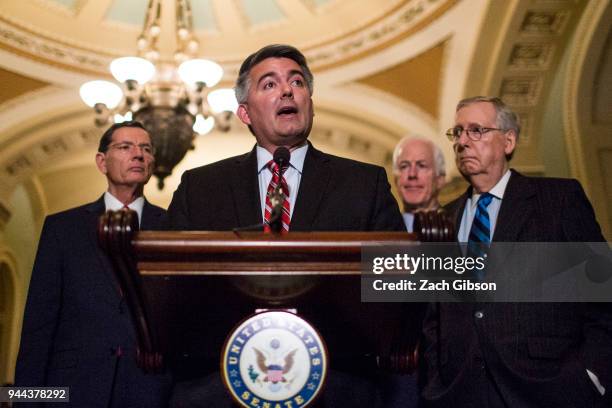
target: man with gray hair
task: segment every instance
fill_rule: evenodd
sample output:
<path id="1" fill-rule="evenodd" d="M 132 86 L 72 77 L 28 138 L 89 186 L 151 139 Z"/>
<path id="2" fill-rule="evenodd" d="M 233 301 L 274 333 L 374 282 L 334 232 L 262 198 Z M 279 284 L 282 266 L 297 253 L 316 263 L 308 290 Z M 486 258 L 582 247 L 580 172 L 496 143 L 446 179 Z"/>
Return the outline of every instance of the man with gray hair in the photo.
<path id="1" fill-rule="evenodd" d="M 440 205 L 438 199 L 439 192 L 445 184 L 445 163 L 443 154 L 440 148 L 428 139 L 417 137 L 405 137 L 396 145 L 393 155 L 393 166 L 395 183 L 403 203 L 403 216 L 408 232 L 413 232 L 414 214 L 420 211 L 430 211 L 438 209 Z"/>
<path id="2" fill-rule="evenodd" d="M 469 303 L 430 303 L 424 322 L 424 335 L 421 344 L 422 398 L 424 407 L 519 407 L 526 408 L 549 407 L 612 407 L 612 314 L 609 303 L 546 303 L 534 298 L 532 303 Z M 496 277 L 509 277 L 516 281 L 540 273 L 541 265 L 552 260 L 526 258 L 518 250 L 518 242 L 605 242 L 592 208 L 578 180 L 527 177 L 510 168 L 509 162 L 515 150 L 520 132 L 518 117 L 501 99 L 494 97 L 475 97 L 459 101 L 454 124 L 446 133 L 453 146 L 458 169 L 471 186 L 463 195 L 445 207 L 455 222 L 458 242 L 465 244 L 466 253 L 486 257 L 485 276 L 474 275 L 477 280 L 492 280 Z M 515 250 L 511 255 L 496 257 L 490 245 L 504 241 L 504 251 Z M 558 263 L 569 266 L 586 259 L 574 259 L 572 254 L 559 254 Z"/>

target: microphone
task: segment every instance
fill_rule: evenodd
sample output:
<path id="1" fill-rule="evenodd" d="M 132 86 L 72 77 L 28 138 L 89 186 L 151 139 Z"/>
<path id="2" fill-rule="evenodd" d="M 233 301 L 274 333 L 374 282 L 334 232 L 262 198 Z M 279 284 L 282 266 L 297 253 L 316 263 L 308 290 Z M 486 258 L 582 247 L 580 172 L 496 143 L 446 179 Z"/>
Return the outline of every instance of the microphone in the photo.
<path id="1" fill-rule="evenodd" d="M 289 164 L 290 158 L 290 152 L 286 147 L 282 146 L 276 149 L 273 155 L 273 159 L 275 163 L 279 165 L 281 176 L 286 168 Z"/>
<path id="2" fill-rule="evenodd" d="M 280 232 L 282 228 L 282 218 L 283 206 L 286 195 L 282 188 L 282 184 L 281 182 L 284 172 L 288 166 L 290 161 L 290 152 L 286 147 L 282 146 L 276 149 L 273 155 L 273 160 L 279 167 L 280 178 L 274 190 L 269 196 L 271 205 L 271 213 L 269 223 L 268 223 L 272 231 L 276 232 Z"/>
<path id="3" fill-rule="evenodd" d="M 267 224 L 273 232 L 278 233 L 282 228 L 282 214 L 285 197 L 285 193 L 282 189 L 281 183 L 279 182 L 274 190 L 269 195 L 270 201 L 272 205 L 270 218 L 269 222 L 264 222 L 259 224 L 242 227 L 238 227 L 231 229 L 235 234 L 243 231 L 258 231 Z M 290 161 L 290 151 L 285 147 L 280 146 L 276 149 L 273 155 L 273 160 L 279 167 L 280 178 L 282 179 L 283 174 L 289 165 Z"/>

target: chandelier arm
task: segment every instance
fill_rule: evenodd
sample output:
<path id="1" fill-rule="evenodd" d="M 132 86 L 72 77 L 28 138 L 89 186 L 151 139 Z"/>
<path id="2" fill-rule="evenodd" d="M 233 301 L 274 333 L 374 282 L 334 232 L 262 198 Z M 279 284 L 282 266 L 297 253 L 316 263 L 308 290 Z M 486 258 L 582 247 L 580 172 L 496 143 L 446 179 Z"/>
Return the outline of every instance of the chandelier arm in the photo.
<path id="1" fill-rule="evenodd" d="M 173 169 L 194 146 L 195 133 L 203 135 L 215 128 L 226 133 L 230 129 L 232 113 L 237 105 L 234 98 L 229 103 L 227 94 L 224 98 L 212 98 L 217 102 L 212 105 L 209 96 L 214 87 L 223 77 L 223 68 L 213 61 L 196 57 L 199 44 L 193 32 L 193 15 L 190 0 L 176 0 L 163 5 L 165 11 L 174 4 L 176 8 L 174 33 L 176 38 L 175 60 L 161 59 L 157 48 L 161 40 L 161 26 L 162 0 L 149 0 L 142 31 L 137 41 L 137 53 L 142 58 L 124 57 L 114 60 L 115 69 L 111 66 L 111 73 L 122 84 L 121 88 L 107 81 L 108 86 L 117 88 L 97 104 L 99 92 L 90 92 L 88 97 L 81 95 L 86 104 L 93 107 L 96 125 L 102 127 L 114 122 L 134 119 L 142 122 L 149 133 L 156 148 L 154 175 L 159 179 L 158 188 L 163 188 L 165 178 L 171 174 Z M 215 91 L 227 91 L 227 89 L 218 89 Z"/>

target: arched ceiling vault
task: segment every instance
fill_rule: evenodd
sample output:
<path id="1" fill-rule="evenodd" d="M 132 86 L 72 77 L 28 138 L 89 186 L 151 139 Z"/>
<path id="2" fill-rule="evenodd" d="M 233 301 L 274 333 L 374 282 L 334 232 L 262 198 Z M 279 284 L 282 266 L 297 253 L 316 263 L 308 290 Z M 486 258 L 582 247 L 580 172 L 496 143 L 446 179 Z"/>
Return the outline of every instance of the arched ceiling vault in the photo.
<path id="1" fill-rule="evenodd" d="M 199 55 L 220 62 L 225 69 L 224 84 L 231 86 L 242 58 L 267 43 L 290 43 L 304 51 L 315 74 L 315 122 L 311 140 L 334 153 L 381 164 L 390 169 L 390 153 L 398 139 L 407 134 L 426 136 L 444 148 L 451 178 L 459 179 L 452 163 L 452 150 L 442 133 L 453 121 L 455 103 L 461 98 L 477 94 L 502 94 L 524 117 L 527 131 L 516 163 L 533 172 L 544 172 L 538 153 L 538 113 L 544 109 L 548 86 L 583 7 L 582 2 L 535 0 L 484 1 L 480 0 L 209 0 L 192 0 L 195 32 L 200 43 Z M 49 182 L 52 173 L 69 178 L 68 168 L 78 169 L 93 154 L 100 131 L 93 126 L 93 113 L 80 102 L 77 88 L 88 79 L 109 77 L 108 64 L 115 57 L 134 54 L 147 0 L 3 0 L 0 6 L 0 160 L 0 203 L 5 202 L 14 187 L 32 177 Z M 244 127 L 237 125 L 232 134 L 215 134 L 201 141 L 174 173 L 229 155 L 246 151 L 253 141 Z M 173 0 L 163 0 L 162 23 L 162 58 L 170 59 L 174 47 L 171 26 L 173 19 Z M 150 193 L 162 204 L 168 201 L 175 182 L 171 181 L 163 193 Z M 449 188 L 449 196 L 461 187 L 457 182 Z"/>

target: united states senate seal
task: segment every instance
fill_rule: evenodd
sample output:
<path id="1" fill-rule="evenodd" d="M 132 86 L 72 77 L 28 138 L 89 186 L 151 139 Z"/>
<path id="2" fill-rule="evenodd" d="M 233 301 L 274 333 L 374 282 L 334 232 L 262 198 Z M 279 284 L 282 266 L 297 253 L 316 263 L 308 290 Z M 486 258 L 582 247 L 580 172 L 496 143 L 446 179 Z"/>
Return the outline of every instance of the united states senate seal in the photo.
<path id="1" fill-rule="evenodd" d="M 324 342 L 312 325 L 295 314 L 285 311 L 266 311 L 249 317 L 230 333 L 223 348 L 221 366 L 224 383 L 235 401 L 245 407 L 274 408 L 305 407 L 312 403 L 321 391 L 327 372 L 327 352 Z"/>

